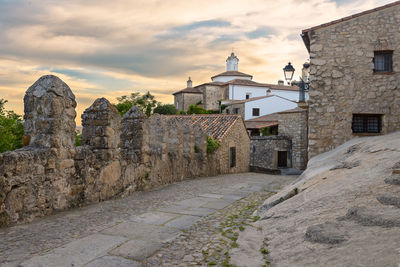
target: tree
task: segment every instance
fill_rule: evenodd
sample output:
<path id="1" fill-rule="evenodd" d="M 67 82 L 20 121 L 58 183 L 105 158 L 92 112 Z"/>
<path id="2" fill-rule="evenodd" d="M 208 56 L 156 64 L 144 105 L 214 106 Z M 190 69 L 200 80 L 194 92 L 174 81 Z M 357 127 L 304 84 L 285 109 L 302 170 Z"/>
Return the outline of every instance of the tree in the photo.
<path id="1" fill-rule="evenodd" d="M 148 92 L 142 95 L 139 94 L 141 93 L 136 92 L 131 94 L 130 96 L 126 96 L 117 97 L 117 99 L 118 103 L 113 105 L 119 112 L 121 116 L 122 116 L 134 106 L 136 106 L 144 113 L 148 116 L 150 116 L 153 112 L 154 108 L 158 105 L 159 105 L 159 102 L 155 100 L 155 97 Z"/>
<path id="2" fill-rule="evenodd" d="M 173 104 L 160 104 L 162 105 L 158 105 L 154 110 L 153 113 L 155 113 L 167 115 L 173 115 L 177 114 L 177 110 Z"/>
<path id="3" fill-rule="evenodd" d="M 11 150 L 14 150 L 22 147 L 22 139 L 24 132 L 23 124 L 22 121 L 21 116 L 17 114 L 12 111 L 6 111 L 4 107 L 5 103 L 8 101 L 0 98 L 0 153 Z"/>

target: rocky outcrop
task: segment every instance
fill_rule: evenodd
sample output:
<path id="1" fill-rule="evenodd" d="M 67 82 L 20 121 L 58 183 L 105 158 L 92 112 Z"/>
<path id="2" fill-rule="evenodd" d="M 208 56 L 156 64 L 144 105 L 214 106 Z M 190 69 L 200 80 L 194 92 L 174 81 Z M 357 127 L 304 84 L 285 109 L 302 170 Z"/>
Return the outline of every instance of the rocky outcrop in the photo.
<path id="1" fill-rule="evenodd" d="M 353 139 L 333 150 L 319 155 L 311 159 L 306 170 L 295 182 L 265 201 L 257 214 L 261 218 L 254 226 L 258 229 L 262 229 L 263 235 L 259 235 L 260 240 L 268 239 L 268 259 L 272 266 L 397 266 L 400 261 L 398 250 L 400 231 L 400 182 L 400 175 L 397 171 L 400 157 L 400 131 L 384 136 L 359 138 Z M 239 235 L 246 237 L 247 229 Z"/>

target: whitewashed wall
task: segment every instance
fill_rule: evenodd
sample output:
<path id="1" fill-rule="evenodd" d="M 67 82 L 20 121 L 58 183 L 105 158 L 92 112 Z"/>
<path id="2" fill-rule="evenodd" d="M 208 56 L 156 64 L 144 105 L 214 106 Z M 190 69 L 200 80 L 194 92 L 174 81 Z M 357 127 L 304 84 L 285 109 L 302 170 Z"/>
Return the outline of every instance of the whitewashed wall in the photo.
<path id="1" fill-rule="evenodd" d="M 253 108 L 259 108 L 260 110 L 260 116 L 266 115 L 286 110 L 293 109 L 297 107 L 297 104 L 291 101 L 286 100 L 281 98 L 277 96 L 272 96 L 270 97 L 261 99 L 247 102 L 245 104 L 245 118 L 243 119 L 247 120 L 259 117 L 259 116 L 253 116 L 252 113 Z"/>

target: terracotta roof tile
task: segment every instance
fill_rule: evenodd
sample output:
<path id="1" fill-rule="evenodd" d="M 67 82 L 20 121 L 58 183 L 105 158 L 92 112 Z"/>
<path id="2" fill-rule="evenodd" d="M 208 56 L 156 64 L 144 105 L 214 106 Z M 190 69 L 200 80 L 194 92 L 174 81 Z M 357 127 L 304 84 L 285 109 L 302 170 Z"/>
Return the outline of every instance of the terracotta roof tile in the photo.
<path id="1" fill-rule="evenodd" d="M 271 89 L 279 90 L 298 91 L 299 91 L 299 87 L 297 86 L 290 86 L 271 84 L 263 83 L 259 83 L 254 81 L 242 79 L 236 79 L 226 82 L 226 84 L 241 85 L 245 85 L 259 87 L 267 87 Z"/>
<path id="2" fill-rule="evenodd" d="M 253 76 L 248 74 L 237 71 L 228 71 L 221 73 L 210 78 L 212 79 L 216 77 L 223 76 L 235 76 L 250 77 L 252 78 Z"/>
<path id="3" fill-rule="evenodd" d="M 181 93 L 189 93 L 198 94 L 202 94 L 202 91 L 195 87 L 188 87 L 184 89 L 177 92 L 173 93 L 173 95 Z"/>
<path id="4" fill-rule="evenodd" d="M 193 125 L 199 125 L 208 135 L 217 140 L 221 140 L 226 134 L 233 125 L 241 118 L 239 115 L 211 114 L 198 114 L 194 115 L 169 115 L 179 118 L 180 120 L 184 120 L 188 121 Z"/>

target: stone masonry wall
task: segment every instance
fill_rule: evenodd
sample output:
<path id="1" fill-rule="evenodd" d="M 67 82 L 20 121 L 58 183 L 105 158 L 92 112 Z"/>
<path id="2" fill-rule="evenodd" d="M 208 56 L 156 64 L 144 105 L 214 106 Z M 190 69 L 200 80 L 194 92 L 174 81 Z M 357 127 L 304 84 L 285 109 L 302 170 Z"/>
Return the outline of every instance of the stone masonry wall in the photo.
<path id="1" fill-rule="evenodd" d="M 277 170 L 277 158 L 276 151 L 290 151 L 291 142 L 289 138 L 284 136 L 252 136 L 250 146 L 250 166 L 255 167 L 261 168 L 267 170 Z M 253 150 L 255 146 L 255 151 Z"/>
<path id="2" fill-rule="evenodd" d="M 306 169 L 308 160 L 307 147 L 308 149 L 308 143 L 307 130 L 308 132 L 307 121 L 308 117 L 306 109 L 297 109 L 293 111 L 283 112 L 279 112 L 279 127 L 278 131 L 279 135 L 288 137 L 292 142 L 292 167 L 297 169 L 302 170 Z"/>
<path id="3" fill-rule="evenodd" d="M 0 154 L 0 227 L 15 223 L 29 222 L 35 218 L 49 214 L 57 210 L 62 210 L 108 199 L 117 196 L 127 195 L 138 190 L 143 190 L 197 176 L 215 175 L 221 173 L 217 154 L 206 154 L 206 133 L 198 126 L 194 126 L 178 120 L 173 116 L 154 115 L 147 119 L 135 106 L 122 117 L 106 98 L 98 98 L 82 115 L 82 146 L 75 147 L 75 97 L 69 87 L 57 77 L 49 75 L 41 78 L 29 88 L 24 99 L 25 105 L 25 128 L 26 138 L 30 141 L 29 145 L 21 149 Z M 247 171 L 244 165 L 234 171 Z M 244 139 L 243 146 L 247 145 Z"/>
<path id="4" fill-rule="evenodd" d="M 228 85 L 224 86 L 206 85 L 208 84 L 201 86 L 199 89 L 203 91 L 203 100 L 204 108 L 208 110 L 219 110 L 219 101 L 221 100 L 228 99 Z"/>
<path id="5" fill-rule="evenodd" d="M 218 148 L 217 152 L 219 164 L 218 165 L 220 166 L 219 173 L 228 173 L 249 172 L 250 153 L 249 155 L 250 140 L 248 135 L 242 133 L 247 133 L 245 126 L 242 120 L 237 120 L 225 137 L 222 139 L 220 148 Z M 236 152 L 236 166 L 231 168 L 230 165 L 230 148 L 235 146 Z"/>
<path id="6" fill-rule="evenodd" d="M 309 92 L 310 99 L 309 104 L 309 158 L 318 154 L 332 149 L 354 137 L 351 127 L 352 121 L 352 113 L 383 114 L 382 134 L 389 133 L 400 129 L 400 35 L 399 27 L 400 23 L 400 4 L 391 7 L 342 22 L 310 31 L 310 72 L 311 88 Z M 393 73 L 380 74 L 374 72 L 374 51 L 393 50 Z"/>

